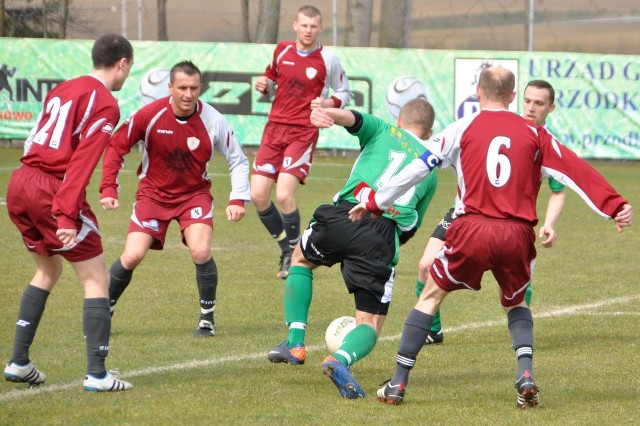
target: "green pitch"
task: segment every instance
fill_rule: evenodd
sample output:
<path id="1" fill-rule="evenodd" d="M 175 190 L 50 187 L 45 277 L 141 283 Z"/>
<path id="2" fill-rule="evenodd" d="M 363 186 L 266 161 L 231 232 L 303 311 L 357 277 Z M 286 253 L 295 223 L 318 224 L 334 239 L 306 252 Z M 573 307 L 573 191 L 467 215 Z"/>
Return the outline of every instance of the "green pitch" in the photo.
<path id="1" fill-rule="evenodd" d="M 397 407 L 377 403 L 374 390 L 393 373 L 398 342 L 406 314 L 413 305 L 417 263 L 431 230 L 446 211 L 454 197 L 455 185 L 450 170 L 441 171 L 440 186 L 420 232 L 403 248 L 391 310 L 381 338 L 374 352 L 351 369 L 368 395 L 361 401 L 342 400 L 332 383 L 322 375 L 320 364 L 326 353 L 323 341 L 325 327 L 336 317 L 354 314 L 353 302 L 343 286 L 338 267 L 317 269 L 308 332 L 308 359 L 303 367 L 268 363 L 266 353 L 286 336 L 282 307 L 283 280 L 277 279 L 278 249 L 259 222 L 253 206 L 248 207 L 247 216 L 239 223 L 228 222 L 223 214 L 230 187 L 224 161 L 217 157 L 212 165 L 213 190 L 217 200 L 213 247 L 220 277 L 216 315 L 218 334 L 209 340 L 191 337 L 199 312 L 193 265 L 174 223 L 170 229 L 165 251 L 151 252 L 135 272 L 133 282 L 120 301 L 114 319 L 108 368 L 115 368 L 136 387 L 128 393 L 98 394 L 83 392 L 81 382 L 86 367 L 81 322 L 82 292 L 68 264 L 49 301 L 31 352 L 32 359 L 48 376 L 47 384 L 34 389 L 0 380 L 0 424 L 152 424 L 339 424 L 343 425 L 380 424 L 640 424 L 640 377 L 636 371 L 640 361 L 639 221 L 619 236 L 612 223 L 601 220 L 570 190 L 564 212 L 557 226 L 559 240 L 553 249 L 538 248 L 533 300 L 536 341 L 534 359 L 536 378 L 542 394 L 539 409 L 521 412 L 515 408 L 515 361 L 493 277 L 485 275 L 482 292 L 456 292 L 443 305 L 445 345 L 425 348 L 419 356 L 403 404 Z M 33 272 L 31 261 L 3 205 L 0 209 L 0 362 L 9 360 L 19 299 Z M 98 207 L 97 172 L 87 194 L 99 218 L 108 265 L 122 251 L 136 184 L 137 154 L 130 154 L 120 179 L 123 186 L 120 210 L 108 213 Z M 299 188 L 298 199 L 304 223 L 318 203 L 329 202 L 349 172 L 353 158 L 318 156 L 307 184 Z M 598 162 L 593 164 L 639 209 L 640 163 Z M 18 163 L 20 149 L 1 149 L 0 154 L 0 198 L 3 204 L 10 172 Z M 539 213 L 543 216 L 549 189 L 542 185 Z"/>

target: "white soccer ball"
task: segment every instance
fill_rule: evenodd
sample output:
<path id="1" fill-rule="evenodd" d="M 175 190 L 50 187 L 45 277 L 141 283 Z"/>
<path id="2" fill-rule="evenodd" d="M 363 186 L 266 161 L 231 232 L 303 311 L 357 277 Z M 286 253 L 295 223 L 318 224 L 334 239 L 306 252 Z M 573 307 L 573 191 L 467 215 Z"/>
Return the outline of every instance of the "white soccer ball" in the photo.
<path id="1" fill-rule="evenodd" d="M 428 101 L 429 91 L 425 84 L 417 78 L 412 76 L 399 76 L 388 85 L 385 102 L 387 109 L 394 119 L 397 120 L 401 107 L 405 105 L 408 101 L 418 98 L 422 98 Z"/>
<path id="2" fill-rule="evenodd" d="M 169 95 L 169 90 L 168 85 L 170 81 L 170 69 L 153 69 L 145 74 L 142 79 L 140 85 L 140 96 L 144 106 L 158 99 Z"/>
<path id="3" fill-rule="evenodd" d="M 346 335 L 356 327 L 356 318 L 349 316 L 342 316 L 332 321 L 327 328 L 325 334 L 325 339 L 326 345 L 330 353 L 336 352 L 341 346 Z"/>

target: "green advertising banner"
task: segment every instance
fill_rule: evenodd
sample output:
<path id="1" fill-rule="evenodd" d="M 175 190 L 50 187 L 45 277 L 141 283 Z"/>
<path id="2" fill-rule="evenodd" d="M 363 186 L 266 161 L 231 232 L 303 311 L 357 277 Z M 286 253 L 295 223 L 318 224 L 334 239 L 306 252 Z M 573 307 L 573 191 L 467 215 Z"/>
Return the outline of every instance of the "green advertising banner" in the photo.
<path id="1" fill-rule="evenodd" d="M 394 121 L 397 105 L 414 96 L 426 96 L 436 110 L 436 132 L 463 115 L 476 111 L 475 86 L 478 73 L 487 64 L 501 65 L 513 70 L 517 78 L 518 95 L 510 108 L 516 112 L 523 110 L 521 92 L 530 79 L 548 80 L 556 88 L 556 109 L 548 118 L 548 126 L 560 141 L 584 158 L 625 159 L 640 159 L 640 58 L 636 56 L 541 52 L 461 51 L 407 49 L 329 47 L 338 54 L 349 77 L 354 97 L 349 107 Z M 197 42 L 134 42 L 135 63 L 124 88 L 115 94 L 120 103 L 123 120 L 148 101 L 167 94 L 168 70 L 176 62 L 190 58 L 203 72 L 203 99 L 224 114 L 243 145 L 258 146 L 270 106 L 270 100 L 252 89 L 255 78 L 263 72 L 272 55 L 274 45 Z M 0 38 L 0 139 L 24 139 L 33 125 L 47 92 L 61 81 L 89 72 L 91 67 L 90 52 L 93 41 Z M 357 142 L 341 128 L 322 130 L 318 147 L 324 149 L 358 149 Z"/>

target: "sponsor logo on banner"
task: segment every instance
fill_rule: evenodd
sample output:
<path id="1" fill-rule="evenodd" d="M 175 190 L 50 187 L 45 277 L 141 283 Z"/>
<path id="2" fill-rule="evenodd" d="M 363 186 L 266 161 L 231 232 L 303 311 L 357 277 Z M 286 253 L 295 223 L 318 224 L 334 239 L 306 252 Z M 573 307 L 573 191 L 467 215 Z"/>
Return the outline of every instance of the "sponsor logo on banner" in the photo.
<path id="1" fill-rule="evenodd" d="M 515 76 L 515 88 L 518 88 L 518 59 L 484 59 L 456 58 L 455 63 L 455 76 L 454 111 L 455 115 L 454 119 L 458 119 L 470 114 L 475 113 L 479 111 L 479 103 L 476 94 L 476 90 L 480 74 L 484 69 L 490 66 L 501 66 L 513 72 Z M 519 103 L 517 95 L 514 100 L 509 106 L 509 110 L 517 112 Z"/>

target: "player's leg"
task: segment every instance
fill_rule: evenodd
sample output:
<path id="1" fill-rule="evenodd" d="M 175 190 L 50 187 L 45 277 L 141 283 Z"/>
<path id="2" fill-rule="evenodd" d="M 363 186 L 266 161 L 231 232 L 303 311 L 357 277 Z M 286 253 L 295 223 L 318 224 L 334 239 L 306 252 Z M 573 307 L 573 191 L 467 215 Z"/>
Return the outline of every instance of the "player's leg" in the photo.
<path id="1" fill-rule="evenodd" d="M 276 189 L 276 199 L 282 213 L 282 220 L 287 241 L 290 248 L 293 249 L 300 239 L 300 213 L 297 207 L 295 198 L 296 190 L 300 182 L 298 177 L 282 171 L 278 177 Z M 288 270 L 285 257 L 281 262 L 281 277 L 286 276 Z"/>
<path id="2" fill-rule="evenodd" d="M 211 253 L 211 248 L 212 226 L 204 223 L 192 223 L 183 230 L 184 239 L 189 250 L 196 269 L 196 281 L 199 295 L 200 311 L 198 325 L 194 333 L 194 337 L 210 337 L 215 335 L 216 330 L 215 325 L 214 314 L 218 281 L 218 275 L 217 266 Z"/>
<path id="3" fill-rule="evenodd" d="M 291 254 L 291 250 L 285 229 L 283 218 L 279 210 L 271 200 L 270 195 L 275 182 L 274 178 L 253 173 L 251 177 L 251 199 L 256 208 L 260 220 L 273 239 L 275 239 L 281 251 L 280 266 L 277 276 L 284 279 L 290 263 Z"/>
<path id="4" fill-rule="evenodd" d="M 444 229 L 442 233 L 442 238 L 435 236 L 436 230 L 434 230 L 434 234 L 430 237 L 426 246 L 422 257 L 419 262 L 419 266 L 418 277 L 416 285 L 416 297 L 419 297 L 423 289 L 433 262 L 435 258 L 444 245 Z M 426 340 L 424 344 L 442 344 L 444 338 L 440 318 L 440 311 L 438 310 L 434 316 L 431 328 Z M 441 226 L 442 222 L 435 228 L 437 229 Z"/>
<path id="5" fill-rule="evenodd" d="M 110 311 L 113 315 L 117 302 L 132 280 L 132 275 L 134 270 L 144 258 L 146 254 L 154 242 L 154 237 L 144 232 L 133 231 L 128 233 L 125 243 L 124 249 L 120 257 L 114 261 L 109 270 L 110 281 L 109 286 L 109 293 Z"/>
<path id="6" fill-rule="evenodd" d="M 108 355 L 111 325 L 111 319 L 109 305 L 109 274 L 106 266 L 104 254 L 100 254 L 92 258 L 71 263 L 84 291 L 83 324 L 83 330 L 86 341 L 87 363 L 87 374 L 84 381 L 84 389 L 90 391 L 124 391 L 133 387 L 130 383 L 114 378 L 106 369 L 105 360 Z"/>
<path id="7" fill-rule="evenodd" d="M 409 373 L 414 366 L 417 357 L 431 329 L 434 316 L 448 292 L 438 286 L 430 274 L 427 279 L 426 286 L 416 304 L 406 318 L 396 358 L 396 369 L 393 376 L 382 388 L 378 389 L 377 394 L 379 401 L 391 404 L 398 404 L 402 402 L 409 379 Z"/>
<path id="8" fill-rule="evenodd" d="M 350 371 L 351 366 L 362 359 L 370 353 L 375 346 L 385 320 L 387 314 L 374 314 L 356 309 L 356 327 L 344 337 L 343 343 L 337 351 L 330 355 L 324 358 L 322 365 L 323 373 L 332 380 L 338 389 L 342 397 L 350 399 L 360 398 L 366 396 L 364 391 Z M 374 298 L 369 294 L 368 298 Z"/>
<path id="9" fill-rule="evenodd" d="M 162 250 L 169 223 L 174 217 L 174 209 L 166 207 L 141 196 L 134 205 L 123 252 L 119 258 L 114 261 L 109 270 L 110 276 L 109 294 L 111 314 L 113 314 L 117 302 L 132 280 L 133 271 L 142 261 L 150 248 Z"/>
<path id="10" fill-rule="evenodd" d="M 517 407 L 521 409 L 537 406 L 539 401 L 539 393 L 533 377 L 533 357 L 534 347 L 533 318 L 530 310 L 524 298 L 525 289 L 530 282 L 533 274 L 532 267 L 536 258 L 535 241 L 535 234 L 532 228 L 519 222 L 502 226 L 500 232 L 495 232 L 505 242 L 496 245 L 504 250 L 495 253 L 502 257 L 497 258 L 492 272 L 500 288 L 501 302 L 506 311 L 508 328 L 511 339 L 511 345 L 515 352 L 517 360 L 516 379 Z"/>
<path id="11" fill-rule="evenodd" d="M 38 326 L 43 314 L 48 296 L 62 273 L 62 259 L 59 255 L 49 256 L 30 253 L 36 265 L 36 272 L 29 285 L 24 289 L 19 308 L 14 337 L 12 357 L 4 371 L 4 376 L 8 381 L 25 382 L 38 385 L 46 381 L 46 375 L 37 369 L 31 362 L 29 356 L 29 349 L 33 342 Z"/>
<path id="12" fill-rule="evenodd" d="M 285 321 L 288 326 L 288 338 L 268 353 L 268 359 L 272 362 L 284 362 L 295 365 L 302 365 L 306 358 L 305 339 L 309 308 L 312 300 L 313 280 L 313 270 L 316 266 L 305 260 L 300 244 L 293 250 L 292 263 L 284 285 L 284 307 Z"/>

